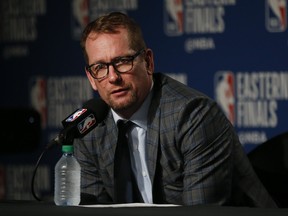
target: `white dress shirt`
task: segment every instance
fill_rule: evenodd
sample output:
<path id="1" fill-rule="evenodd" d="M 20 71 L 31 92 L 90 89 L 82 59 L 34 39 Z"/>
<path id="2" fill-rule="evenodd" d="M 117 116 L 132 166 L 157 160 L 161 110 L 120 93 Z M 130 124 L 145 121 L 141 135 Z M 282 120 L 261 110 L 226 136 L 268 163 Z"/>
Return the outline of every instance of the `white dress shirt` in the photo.
<path id="1" fill-rule="evenodd" d="M 147 119 L 148 111 L 152 95 L 151 90 L 149 94 L 145 100 L 140 109 L 135 113 L 133 115 L 129 120 L 133 122 L 134 124 L 130 134 L 128 134 L 129 140 L 129 145 L 132 169 L 136 178 L 139 190 L 145 203 L 153 203 L 152 192 L 152 187 L 150 178 L 149 173 L 147 168 L 146 155 L 146 147 L 145 142 L 146 144 L 147 123 Z M 113 117 L 116 124 L 119 119 L 123 119 L 116 113 L 112 110 Z"/>

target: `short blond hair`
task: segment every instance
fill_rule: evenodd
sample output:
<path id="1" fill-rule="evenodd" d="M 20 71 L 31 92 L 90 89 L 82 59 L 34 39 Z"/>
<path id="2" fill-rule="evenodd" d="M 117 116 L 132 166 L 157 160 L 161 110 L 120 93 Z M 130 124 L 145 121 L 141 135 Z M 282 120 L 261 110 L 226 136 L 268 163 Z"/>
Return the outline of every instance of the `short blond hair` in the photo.
<path id="1" fill-rule="evenodd" d="M 88 56 L 86 50 L 85 45 L 87 38 L 91 32 L 92 33 L 115 34 L 119 32 L 118 30 L 119 28 L 123 28 L 127 29 L 129 41 L 130 41 L 130 48 L 136 51 L 140 50 L 141 49 L 146 49 L 146 45 L 143 37 L 141 27 L 131 18 L 125 14 L 120 12 L 113 12 L 106 15 L 98 17 L 97 19 L 89 23 L 83 31 L 80 43 L 84 56 L 86 62 L 88 63 Z"/>

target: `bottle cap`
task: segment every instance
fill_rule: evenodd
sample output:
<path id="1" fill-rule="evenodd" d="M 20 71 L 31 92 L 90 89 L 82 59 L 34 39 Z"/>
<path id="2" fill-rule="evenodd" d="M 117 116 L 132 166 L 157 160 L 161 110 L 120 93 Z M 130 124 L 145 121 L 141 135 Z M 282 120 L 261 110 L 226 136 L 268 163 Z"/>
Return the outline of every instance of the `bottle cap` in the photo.
<path id="1" fill-rule="evenodd" d="M 74 150 L 74 146 L 72 145 L 62 145 L 62 152 L 69 153 L 69 152 L 73 152 Z"/>

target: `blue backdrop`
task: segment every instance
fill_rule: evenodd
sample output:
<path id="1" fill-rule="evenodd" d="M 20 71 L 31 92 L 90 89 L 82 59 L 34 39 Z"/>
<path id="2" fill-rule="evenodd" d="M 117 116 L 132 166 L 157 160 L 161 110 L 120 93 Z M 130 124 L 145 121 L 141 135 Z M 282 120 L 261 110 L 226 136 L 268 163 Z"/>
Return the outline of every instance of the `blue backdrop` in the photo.
<path id="1" fill-rule="evenodd" d="M 286 116 L 288 93 L 287 0 L 163 0 L 159 1 L 145 0 L 68 0 L 59 1 L 46 0 L 0 0 L 0 45 L 1 97 L 0 104 L 1 108 L 24 107 L 31 107 L 37 110 L 41 117 L 41 139 L 37 148 L 28 152 L 0 152 L 0 199 L 31 199 L 30 181 L 36 160 L 46 144 L 55 137 L 61 128 L 61 121 L 85 101 L 95 96 L 85 76 L 83 55 L 79 45 L 79 37 L 85 25 L 91 20 L 102 14 L 112 11 L 122 11 L 130 15 L 142 26 L 147 45 L 154 50 L 156 71 L 165 73 L 192 87 L 204 92 L 219 103 L 234 126 L 246 151 L 250 151 L 270 138 L 287 131 Z M 38 194 L 50 196 L 53 189 L 53 168 L 60 155 L 60 149 L 56 148 L 47 153 L 39 167 L 36 184 Z M 2 141 L 1 146 L 12 145 Z"/>

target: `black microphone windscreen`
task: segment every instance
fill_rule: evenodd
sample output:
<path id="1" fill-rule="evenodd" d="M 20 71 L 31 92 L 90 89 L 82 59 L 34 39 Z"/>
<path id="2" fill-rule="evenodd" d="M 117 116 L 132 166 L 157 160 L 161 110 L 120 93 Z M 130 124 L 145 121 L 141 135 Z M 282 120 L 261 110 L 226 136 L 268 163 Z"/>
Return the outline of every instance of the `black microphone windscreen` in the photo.
<path id="1" fill-rule="evenodd" d="M 82 138 L 92 130 L 100 123 L 105 119 L 109 111 L 108 105 L 101 99 L 94 99 L 94 98 L 87 101 L 83 104 L 82 108 L 76 110 L 62 121 L 63 128 L 57 137 L 48 144 L 46 148 L 48 149 L 56 144 L 67 145 L 72 145 L 74 138 Z"/>
<path id="2" fill-rule="evenodd" d="M 87 101 L 83 104 L 83 108 L 85 108 L 91 111 L 95 116 L 97 123 L 97 124 L 103 121 L 106 117 L 108 113 L 109 109 L 108 105 L 101 99 L 94 99 L 94 98 Z"/>

